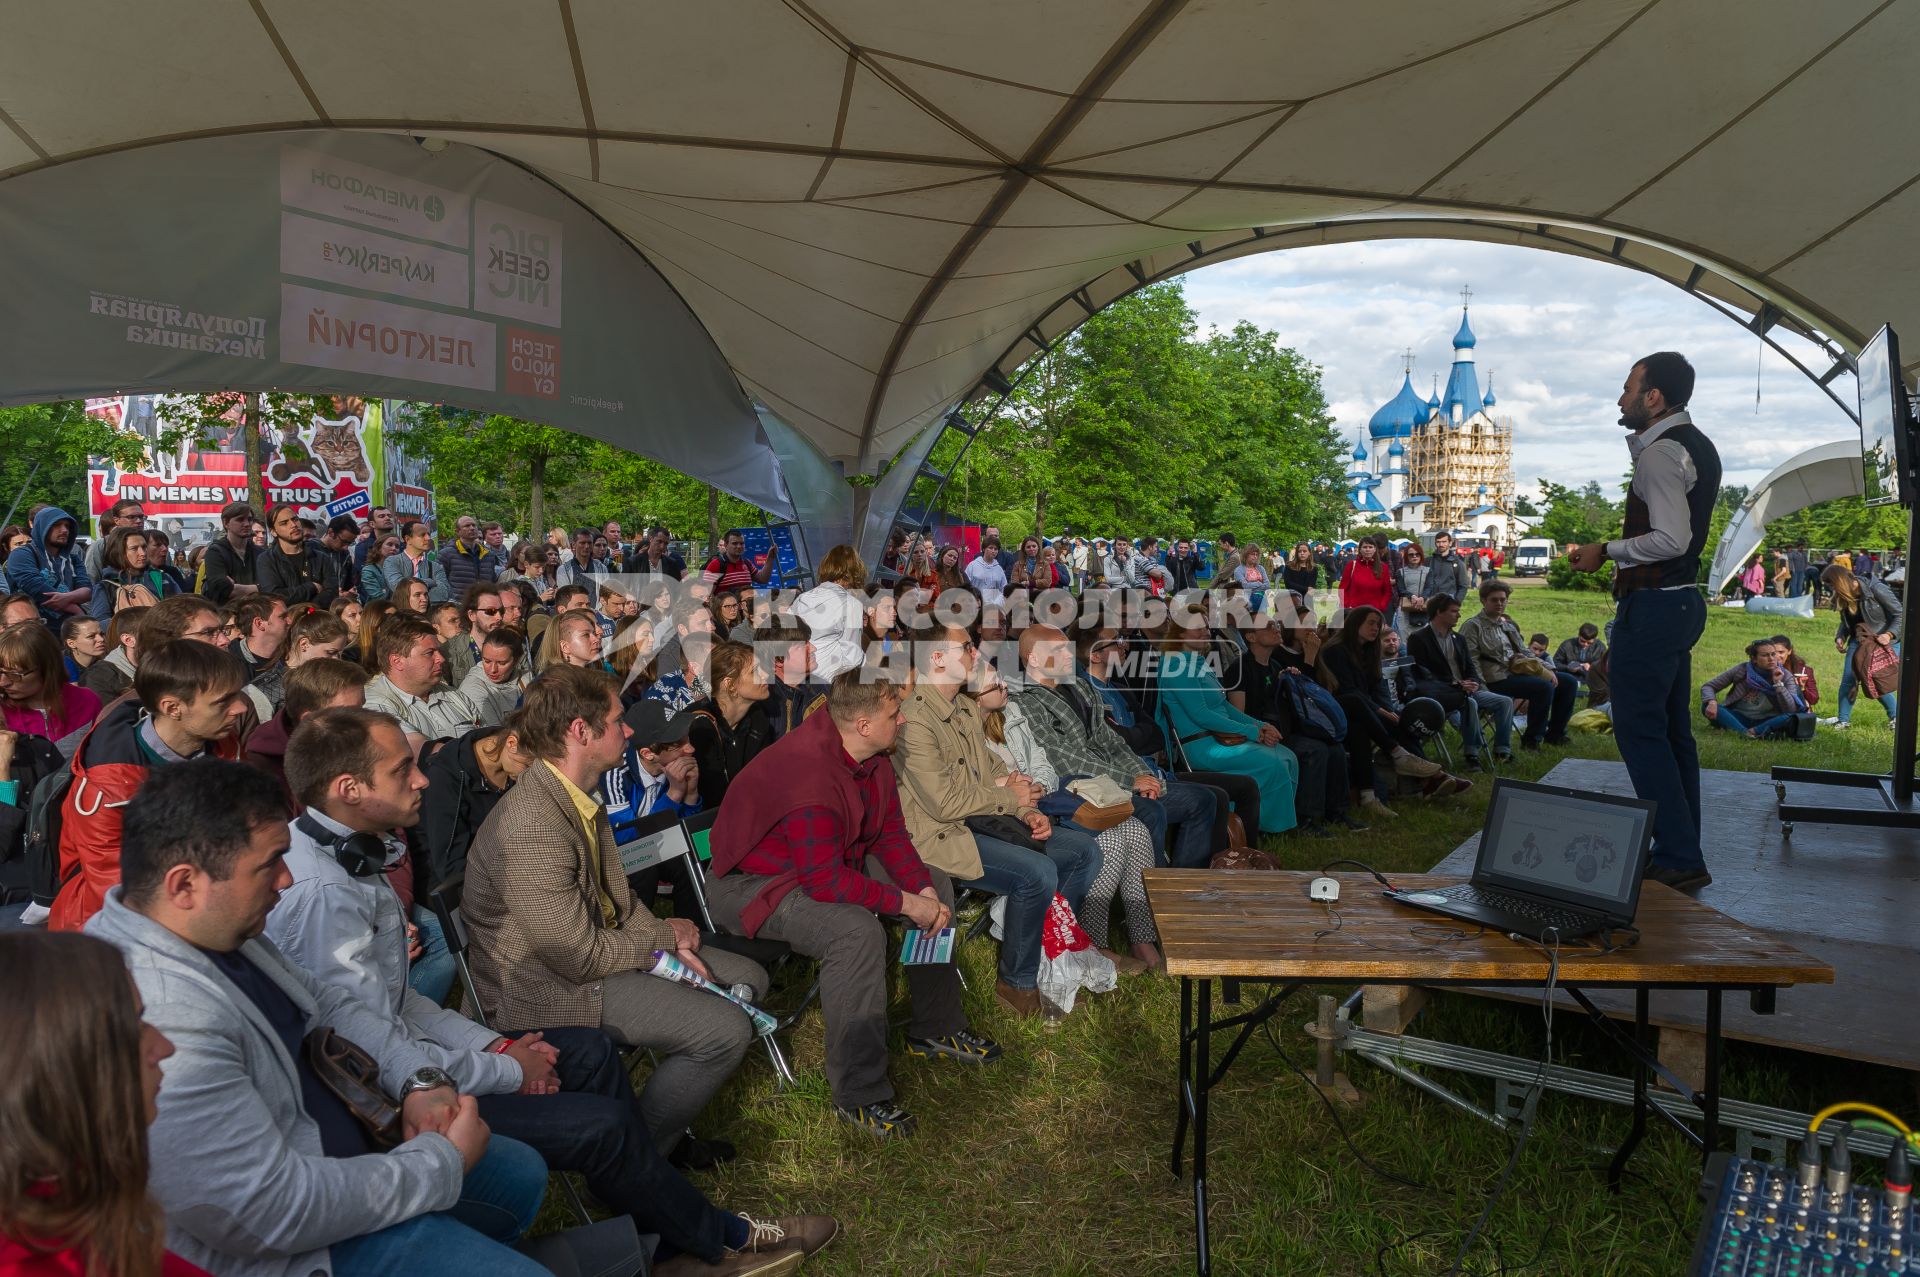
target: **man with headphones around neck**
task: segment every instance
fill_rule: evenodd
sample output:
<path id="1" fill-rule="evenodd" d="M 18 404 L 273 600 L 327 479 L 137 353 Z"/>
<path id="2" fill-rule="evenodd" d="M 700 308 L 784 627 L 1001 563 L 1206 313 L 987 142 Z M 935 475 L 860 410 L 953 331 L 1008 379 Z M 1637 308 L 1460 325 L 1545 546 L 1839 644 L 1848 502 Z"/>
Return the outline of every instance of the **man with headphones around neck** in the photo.
<path id="1" fill-rule="evenodd" d="M 426 783 L 397 720 L 365 708 L 331 708 L 306 715 L 287 742 L 286 781 L 307 809 L 291 823 L 286 865 L 294 880 L 267 918 L 267 933 L 288 959 L 320 982 L 349 992 L 366 1010 L 391 1020 L 465 1094 L 473 1094 L 490 1129 L 538 1149 L 554 1170 L 579 1172 L 603 1203 L 633 1216 L 639 1232 L 660 1234 L 665 1244 L 654 1269 L 731 1275 L 784 1273 L 838 1231 L 834 1221 L 817 1215 L 764 1220 L 719 1209 L 667 1162 L 648 1130 L 616 1048 L 600 1029 L 573 1025 L 505 1037 L 414 992 L 407 984 L 405 919 L 384 872 L 406 850 L 395 831 L 417 824 Z M 658 1262 L 677 1253 L 685 1258 L 673 1269 Z"/>

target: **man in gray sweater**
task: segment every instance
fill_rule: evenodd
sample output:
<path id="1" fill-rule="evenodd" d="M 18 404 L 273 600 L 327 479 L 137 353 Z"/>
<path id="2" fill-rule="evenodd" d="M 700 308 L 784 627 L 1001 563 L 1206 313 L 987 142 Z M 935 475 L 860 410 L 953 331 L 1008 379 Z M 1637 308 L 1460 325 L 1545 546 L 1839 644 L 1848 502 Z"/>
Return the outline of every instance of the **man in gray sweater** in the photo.
<path id="1" fill-rule="evenodd" d="M 173 1043 L 150 1136 L 152 1192 L 167 1215 L 167 1245 L 180 1256 L 224 1277 L 344 1277 L 390 1273 L 537 1277 L 546 1270 L 507 1247 L 533 1222 L 548 1176 L 540 1155 L 521 1143 L 491 1138 L 474 1102 L 391 1022 L 342 989 L 319 983 L 293 965 L 262 935 L 267 915 L 291 880 L 283 859 L 289 843 L 283 795 L 272 777 L 242 764 L 204 758 L 157 770 L 124 811 L 121 880 L 87 930 L 122 949 L 145 1004 L 147 1020 Z M 397 1144 L 386 1151 L 324 1078 L 309 1044 L 322 1034 L 365 1051 L 380 1070 L 378 1088 L 398 1097 Z"/>

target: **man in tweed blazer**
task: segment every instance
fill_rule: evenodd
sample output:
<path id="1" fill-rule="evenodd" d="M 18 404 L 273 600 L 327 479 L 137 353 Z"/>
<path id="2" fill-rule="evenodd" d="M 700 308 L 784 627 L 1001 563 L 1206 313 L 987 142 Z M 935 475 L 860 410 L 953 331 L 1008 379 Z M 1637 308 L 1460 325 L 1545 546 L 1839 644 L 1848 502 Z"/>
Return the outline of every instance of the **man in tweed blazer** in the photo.
<path id="1" fill-rule="evenodd" d="M 657 951 L 666 951 L 723 985 L 749 984 L 757 1001 L 768 990 L 768 973 L 750 960 L 716 950 L 701 951 L 697 926 L 635 907 L 606 814 L 594 797 L 603 773 L 623 761 L 628 734 L 614 680 L 596 671 L 558 665 L 528 685 L 522 709 L 521 746 L 537 759 L 500 801 L 477 833 L 468 855 L 462 910 L 470 935 L 472 974 L 482 1009 L 496 1032 L 568 1023 L 600 1027 L 619 1044 L 650 1048 L 660 1059 L 639 1099 L 644 1117 L 661 1151 L 672 1153 L 690 1121 L 735 1070 L 754 1038 L 751 1022 L 726 999 L 649 974 Z M 730 1147 L 702 1141 L 695 1162 L 731 1156 Z"/>

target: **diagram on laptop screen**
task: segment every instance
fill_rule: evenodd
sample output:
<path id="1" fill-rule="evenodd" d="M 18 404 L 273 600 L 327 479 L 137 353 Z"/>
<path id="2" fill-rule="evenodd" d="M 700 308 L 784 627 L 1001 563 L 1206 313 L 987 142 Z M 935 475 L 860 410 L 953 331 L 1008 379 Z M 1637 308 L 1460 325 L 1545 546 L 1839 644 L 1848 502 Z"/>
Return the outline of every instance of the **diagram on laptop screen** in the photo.
<path id="1" fill-rule="evenodd" d="M 1528 881 L 1541 887 L 1625 901 L 1635 872 L 1640 818 L 1633 810 L 1556 795 L 1507 791 L 1497 827 L 1491 832 L 1498 842 L 1484 863 L 1493 873 Z"/>

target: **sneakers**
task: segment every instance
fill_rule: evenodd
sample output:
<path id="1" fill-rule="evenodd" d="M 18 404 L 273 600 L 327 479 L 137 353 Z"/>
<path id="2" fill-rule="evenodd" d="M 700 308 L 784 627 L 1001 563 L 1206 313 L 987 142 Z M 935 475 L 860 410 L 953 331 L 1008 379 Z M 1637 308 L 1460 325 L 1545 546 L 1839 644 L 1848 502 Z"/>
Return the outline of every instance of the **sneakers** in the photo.
<path id="1" fill-rule="evenodd" d="M 1300 836 L 1322 839 L 1331 839 L 1336 835 L 1322 823 L 1316 821 L 1303 823 L 1298 825 L 1295 832 Z"/>
<path id="2" fill-rule="evenodd" d="M 1393 765 L 1395 774 L 1420 778 L 1426 778 L 1443 773 L 1439 765 L 1412 752 L 1403 752 L 1393 757 Z"/>
<path id="3" fill-rule="evenodd" d="M 1465 762 L 1467 767 L 1485 773 L 1491 773 L 1495 770 L 1493 760 L 1477 755 L 1466 756 Z"/>
<path id="4" fill-rule="evenodd" d="M 799 1215 L 762 1220 L 741 1211 L 740 1216 L 750 1227 L 749 1239 L 739 1252 L 764 1254 L 796 1251 L 804 1257 L 813 1255 L 837 1237 L 839 1225 L 833 1217 L 825 1215 Z"/>
<path id="5" fill-rule="evenodd" d="M 944 1057 L 968 1064 L 986 1064 L 999 1059 L 1002 1053 L 999 1045 L 993 1040 L 964 1029 L 953 1034 L 935 1038 L 906 1038 L 907 1055 L 918 1058 Z M 1145 963 L 1139 963 L 1140 969 L 1144 969 Z"/>
<path id="6" fill-rule="evenodd" d="M 1473 782 L 1467 779 L 1453 776 L 1444 772 L 1428 778 L 1422 783 L 1422 798 L 1447 797 L 1461 793 L 1473 787 Z"/>
<path id="7" fill-rule="evenodd" d="M 1851 725 L 1849 721 L 1836 719 L 1831 720 L 1830 725 L 1833 730 L 1849 730 Z"/>
<path id="8" fill-rule="evenodd" d="M 1338 818 L 1339 823 L 1349 831 L 1360 832 L 1367 832 L 1371 827 L 1353 817 L 1350 812 L 1342 812 Z"/>
<path id="9" fill-rule="evenodd" d="M 1398 818 L 1398 814 L 1393 811 L 1371 790 L 1367 790 L 1360 795 L 1359 806 L 1371 815 L 1375 817 L 1389 820 Z"/>
<path id="10" fill-rule="evenodd" d="M 917 1122 L 912 1114 L 891 1101 L 880 1101 L 850 1109 L 836 1106 L 835 1111 L 844 1121 L 882 1139 L 904 1138 L 913 1134 Z"/>
<path id="11" fill-rule="evenodd" d="M 703 1139 L 694 1135 L 689 1130 L 668 1154 L 669 1163 L 680 1170 L 705 1171 L 737 1158 L 737 1148 L 727 1141 Z"/>

